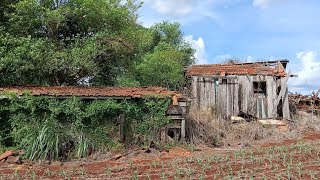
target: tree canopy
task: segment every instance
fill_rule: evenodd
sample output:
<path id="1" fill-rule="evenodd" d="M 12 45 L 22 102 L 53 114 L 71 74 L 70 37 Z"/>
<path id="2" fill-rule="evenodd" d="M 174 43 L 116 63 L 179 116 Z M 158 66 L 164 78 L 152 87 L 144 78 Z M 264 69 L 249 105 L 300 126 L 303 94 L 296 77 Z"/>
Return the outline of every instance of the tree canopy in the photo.
<path id="1" fill-rule="evenodd" d="M 174 89 L 179 88 L 183 81 L 183 68 L 195 62 L 194 51 L 184 39 L 178 23 L 161 22 L 149 28 L 145 28 L 137 22 L 138 10 L 142 4 L 131 0 L 124 1 L 120 0 L 4 0 L 0 5 L 0 86 L 5 86 L 29 84 L 50 85 L 78 85 L 83 84 L 111 86 L 141 86 L 155 85 L 168 87 Z"/>

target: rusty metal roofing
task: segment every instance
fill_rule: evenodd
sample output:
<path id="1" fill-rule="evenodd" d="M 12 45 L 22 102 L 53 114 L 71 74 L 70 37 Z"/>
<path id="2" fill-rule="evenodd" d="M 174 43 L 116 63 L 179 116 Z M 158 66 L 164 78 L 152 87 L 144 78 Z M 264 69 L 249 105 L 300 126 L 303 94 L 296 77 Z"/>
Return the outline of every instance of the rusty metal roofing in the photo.
<path id="1" fill-rule="evenodd" d="M 256 63 L 258 64 L 221 64 L 199 65 L 194 65 L 189 68 L 188 69 L 186 74 L 187 76 L 208 75 L 219 75 L 223 76 L 228 75 L 264 75 L 281 76 L 285 76 L 286 74 L 285 69 L 281 66 L 266 66 L 262 64 Z"/>
<path id="2" fill-rule="evenodd" d="M 147 95 L 171 95 L 175 93 L 167 89 L 162 87 L 96 87 L 74 86 L 15 86 L 17 87 L 12 87 L 0 88 L 0 92 L 13 92 L 19 94 L 17 95 L 22 95 L 27 92 L 34 96 L 68 96 L 89 97 L 123 97 L 136 98 L 140 98 Z"/>

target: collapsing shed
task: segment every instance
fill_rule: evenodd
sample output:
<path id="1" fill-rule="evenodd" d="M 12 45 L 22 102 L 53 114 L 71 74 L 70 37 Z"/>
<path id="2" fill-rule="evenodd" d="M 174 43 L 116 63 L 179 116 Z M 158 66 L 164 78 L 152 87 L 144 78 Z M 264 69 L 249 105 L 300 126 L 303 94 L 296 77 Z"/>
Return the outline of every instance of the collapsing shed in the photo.
<path id="1" fill-rule="evenodd" d="M 186 75 L 187 79 L 187 88 L 191 101 L 190 110 L 206 110 L 211 109 L 218 116 L 225 119 L 231 116 L 237 116 L 243 114 L 262 119 L 273 118 L 277 118 L 290 119 L 287 82 L 290 75 L 285 72 L 288 60 L 281 60 L 279 61 L 258 62 L 250 63 L 238 63 L 222 64 L 200 65 L 194 65 L 187 69 Z"/>
<path id="2" fill-rule="evenodd" d="M 159 87 L 102 87 L 80 86 L 48 86 L 28 85 L 20 86 L 8 87 L 0 88 L 0 99 L 5 99 L 9 97 L 5 93 L 14 93 L 19 96 L 26 94 L 33 96 L 37 96 L 53 98 L 58 99 L 65 99 L 71 97 L 77 97 L 83 100 L 106 100 L 110 99 L 117 100 L 124 100 L 132 101 L 146 97 L 150 96 L 154 96 L 160 98 L 172 97 L 172 102 L 167 109 L 166 116 L 169 119 L 171 119 L 170 123 L 166 124 L 161 130 L 161 141 L 167 141 L 167 136 L 178 139 L 183 140 L 185 139 L 185 117 L 187 106 L 185 99 L 181 97 L 182 95 L 176 92 L 168 90 L 167 88 Z M 118 120 L 119 124 L 119 134 L 121 143 L 124 139 L 123 126 L 125 119 L 124 114 L 119 114 Z"/>

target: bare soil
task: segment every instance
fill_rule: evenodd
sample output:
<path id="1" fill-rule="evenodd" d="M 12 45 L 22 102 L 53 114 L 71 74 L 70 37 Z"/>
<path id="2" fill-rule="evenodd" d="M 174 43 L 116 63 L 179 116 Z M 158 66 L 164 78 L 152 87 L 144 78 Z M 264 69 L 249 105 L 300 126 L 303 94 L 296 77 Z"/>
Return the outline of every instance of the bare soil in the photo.
<path id="1" fill-rule="evenodd" d="M 176 147 L 164 152 L 153 150 L 150 152 L 140 149 L 135 150 L 125 156 L 114 155 L 111 157 L 118 157 L 118 159 L 108 158 L 98 160 L 88 159 L 77 161 L 47 165 L 42 165 L 27 163 L 26 162 L 20 165 L 14 165 L 2 163 L 0 167 L 0 174 L 2 179 L 253 179 L 320 179 L 320 132 L 309 132 L 296 139 L 288 139 L 278 142 L 270 142 L 262 144 L 258 144 L 246 147 L 241 145 L 237 148 L 224 149 L 203 147 L 197 147 L 195 152 L 188 148 Z"/>

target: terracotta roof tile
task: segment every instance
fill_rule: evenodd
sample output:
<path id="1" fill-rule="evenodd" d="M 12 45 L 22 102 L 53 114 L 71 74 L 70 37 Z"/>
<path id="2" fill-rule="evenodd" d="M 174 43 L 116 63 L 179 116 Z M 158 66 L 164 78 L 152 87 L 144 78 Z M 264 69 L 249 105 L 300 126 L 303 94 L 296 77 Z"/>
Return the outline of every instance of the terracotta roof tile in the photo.
<path id="1" fill-rule="evenodd" d="M 187 71 L 187 76 L 206 75 L 243 75 L 247 74 L 252 75 L 265 75 L 282 76 L 286 76 L 285 69 L 282 67 L 266 66 L 262 64 L 212 64 L 210 65 L 194 65 L 190 67 Z"/>
<path id="2" fill-rule="evenodd" d="M 15 86 L 17 87 L 12 87 L 0 88 L 0 92 L 14 92 L 20 95 L 26 92 L 30 92 L 31 95 L 38 96 L 69 96 L 90 97 L 124 97 L 139 98 L 146 95 L 151 95 L 155 94 L 160 95 L 170 95 L 174 94 L 174 92 L 162 87 L 94 87 L 72 86 Z"/>

